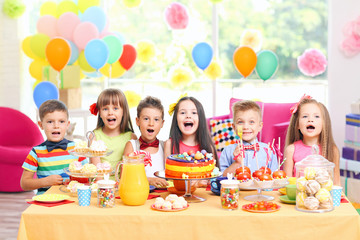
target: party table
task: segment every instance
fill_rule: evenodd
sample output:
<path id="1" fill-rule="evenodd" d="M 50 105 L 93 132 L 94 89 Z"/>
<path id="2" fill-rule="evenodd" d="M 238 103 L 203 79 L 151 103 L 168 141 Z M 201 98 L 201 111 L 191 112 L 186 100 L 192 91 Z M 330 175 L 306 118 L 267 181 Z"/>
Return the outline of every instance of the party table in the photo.
<path id="1" fill-rule="evenodd" d="M 294 240 L 317 239 L 360 239 L 360 217 L 350 203 L 343 203 L 333 211 L 324 213 L 309 213 L 297 211 L 294 205 L 282 204 L 279 200 L 280 193 L 276 191 L 262 193 L 276 197 L 274 202 L 281 205 L 281 210 L 271 213 L 253 213 L 240 210 L 229 211 L 221 208 L 220 197 L 204 189 L 196 189 L 195 194 L 208 200 L 198 203 L 190 203 L 190 207 L 184 211 L 174 212 L 163 212 L 152 210 L 151 205 L 155 200 L 147 200 L 144 206 L 126 206 L 117 198 L 115 207 L 103 209 L 96 206 L 96 198 L 92 198 L 90 207 L 80 207 L 75 197 L 70 198 L 74 203 L 53 207 L 45 207 L 32 204 L 22 213 L 18 236 L 20 240 L 59 239 L 153 239 L 180 240 L 193 239 L 277 239 L 289 239 Z M 250 202 L 243 200 L 243 197 L 255 193 L 254 191 L 240 191 L 241 200 L 240 207 Z M 60 191 L 58 185 L 49 189 L 47 193 L 64 193 Z M 154 193 L 165 197 L 170 193 Z"/>

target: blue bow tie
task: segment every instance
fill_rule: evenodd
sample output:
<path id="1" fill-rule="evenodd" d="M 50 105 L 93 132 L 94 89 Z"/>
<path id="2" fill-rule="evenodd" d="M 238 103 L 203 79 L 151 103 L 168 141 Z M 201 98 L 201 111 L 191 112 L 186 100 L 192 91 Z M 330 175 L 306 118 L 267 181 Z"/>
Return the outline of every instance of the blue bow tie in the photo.
<path id="1" fill-rule="evenodd" d="M 48 152 L 50 152 L 55 149 L 61 149 L 66 150 L 67 148 L 67 146 L 69 141 L 66 139 L 61 140 L 60 142 L 56 142 L 46 141 L 45 144 L 47 148 Z"/>

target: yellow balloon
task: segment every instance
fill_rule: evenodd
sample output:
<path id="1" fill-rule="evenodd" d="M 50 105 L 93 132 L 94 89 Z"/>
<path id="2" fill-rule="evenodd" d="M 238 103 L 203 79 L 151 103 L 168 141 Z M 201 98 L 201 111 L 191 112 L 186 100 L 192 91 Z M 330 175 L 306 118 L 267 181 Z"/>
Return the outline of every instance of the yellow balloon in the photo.
<path id="1" fill-rule="evenodd" d="M 83 51 L 79 54 L 78 58 L 78 62 L 81 69 L 86 72 L 93 72 L 97 70 L 95 69 L 89 65 L 89 64 L 86 59 L 84 51 Z"/>
<path id="2" fill-rule="evenodd" d="M 30 43 L 32 36 L 29 36 L 25 38 L 22 42 L 22 49 L 25 54 L 30 58 L 35 59 L 39 59 L 32 51 L 30 45 Z"/>
<path id="3" fill-rule="evenodd" d="M 142 62 L 147 63 L 151 61 L 155 56 L 155 48 L 154 44 L 150 41 L 146 40 L 143 40 L 138 42 L 136 47 L 137 55 L 137 59 Z"/>
<path id="4" fill-rule="evenodd" d="M 57 17 L 56 10 L 57 12 L 57 4 L 54 2 L 49 1 L 42 4 L 42 6 L 40 8 L 40 16 L 49 15 L 56 17 Z"/>
<path id="5" fill-rule="evenodd" d="M 109 63 L 105 64 L 104 67 L 101 68 L 100 71 L 102 74 L 108 77 L 115 78 L 117 78 L 123 75 L 126 71 L 121 65 L 119 61 L 116 61 L 116 62 L 110 65 Z M 111 65 L 111 70 L 110 68 Z M 111 77 L 110 75 L 111 73 Z"/>
<path id="6" fill-rule="evenodd" d="M 37 85 L 41 82 L 43 81 L 40 80 L 36 80 L 32 87 L 33 91 Z"/>
<path id="7" fill-rule="evenodd" d="M 139 6 L 141 4 L 141 0 L 123 0 L 123 2 L 125 6 L 130 8 Z"/>
<path id="8" fill-rule="evenodd" d="M 30 75 L 37 80 L 42 80 L 43 68 L 44 67 L 49 65 L 47 61 L 41 60 L 35 60 L 30 64 L 29 69 Z"/>
<path id="9" fill-rule="evenodd" d="M 47 44 L 50 40 L 50 37 L 44 34 L 40 33 L 33 35 L 30 40 L 30 48 L 33 53 L 38 57 L 41 59 L 45 59 L 46 56 L 45 51 Z"/>
<path id="10" fill-rule="evenodd" d="M 57 7 L 56 13 L 57 17 L 60 17 L 63 13 L 68 12 L 72 12 L 77 15 L 78 15 L 78 7 L 74 2 L 69 0 L 67 0 L 60 2 L 60 3 Z"/>
<path id="11" fill-rule="evenodd" d="M 100 4 L 100 0 L 78 0 L 78 10 L 79 8 L 80 12 L 84 13 L 85 12 L 87 8 L 94 6 L 99 6 Z"/>

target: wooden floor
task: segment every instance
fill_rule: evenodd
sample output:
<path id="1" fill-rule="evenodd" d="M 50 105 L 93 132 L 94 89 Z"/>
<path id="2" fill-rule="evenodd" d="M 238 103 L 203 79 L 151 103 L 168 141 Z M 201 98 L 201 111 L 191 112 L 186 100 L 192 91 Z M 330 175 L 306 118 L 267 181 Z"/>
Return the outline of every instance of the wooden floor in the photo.
<path id="1" fill-rule="evenodd" d="M 17 239 L 17 234 L 21 216 L 21 213 L 30 205 L 24 199 L 31 199 L 35 194 L 31 191 L 30 192 L 12 193 L 4 193 L 0 192 L 0 240 L 12 240 Z"/>

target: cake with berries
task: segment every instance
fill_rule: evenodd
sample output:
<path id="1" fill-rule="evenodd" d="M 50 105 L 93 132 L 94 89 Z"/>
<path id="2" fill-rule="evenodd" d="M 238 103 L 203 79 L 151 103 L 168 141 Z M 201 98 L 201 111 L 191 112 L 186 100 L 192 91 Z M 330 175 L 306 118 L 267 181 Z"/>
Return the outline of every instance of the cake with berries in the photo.
<path id="1" fill-rule="evenodd" d="M 189 152 L 185 152 L 181 154 L 174 154 L 167 157 L 165 164 L 165 176 L 168 177 L 187 179 L 188 178 L 204 178 L 211 177 L 216 165 L 216 160 L 214 160 L 212 153 L 207 153 L 206 150 L 202 150 L 195 153 Z"/>

